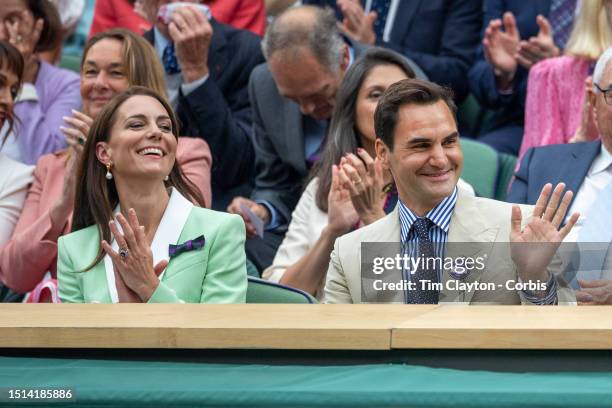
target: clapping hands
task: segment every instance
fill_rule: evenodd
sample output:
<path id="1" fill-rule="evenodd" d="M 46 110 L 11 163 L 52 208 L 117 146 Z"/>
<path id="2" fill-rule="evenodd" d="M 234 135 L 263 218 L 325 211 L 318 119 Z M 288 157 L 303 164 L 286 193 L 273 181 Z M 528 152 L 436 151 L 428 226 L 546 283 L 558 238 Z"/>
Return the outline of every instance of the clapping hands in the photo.
<path id="1" fill-rule="evenodd" d="M 521 40 L 514 15 L 510 12 L 505 12 L 502 19 L 492 20 L 486 28 L 482 42 L 485 56 L 494 68 L 500 89 L 508 88 L 511 84 L 519 64 L 527 69 L 542 60 L 560 55 L 560 49 L 554 45 L 552 29 L 549 22 L 544 16 L 538 15 L 536 21 L 539 27 L 538 34 L 526 40 Z"/>
<path id="2" fill-rule="evenodd" d="M 150 245 L 145 235 L 144 227 L 140 225 L 135 211 L 131 208 L 128 212 L 128 220 L 120 213 L 116 217 L 121 227 L 122 233 L 113 220 L 109 222 L 110 230 L 118 245 L 119 251 L 114 251 L 111 245 L 104 239 L 101 244 L 104 250 L 112 260 L 120 301 L 129 302 L 147 302 L 154 292 L 159 284 L 159 276 L 168 264 L 167 260 L 160 261 L 157 265 L 153 265 L 153 257 Z"/>

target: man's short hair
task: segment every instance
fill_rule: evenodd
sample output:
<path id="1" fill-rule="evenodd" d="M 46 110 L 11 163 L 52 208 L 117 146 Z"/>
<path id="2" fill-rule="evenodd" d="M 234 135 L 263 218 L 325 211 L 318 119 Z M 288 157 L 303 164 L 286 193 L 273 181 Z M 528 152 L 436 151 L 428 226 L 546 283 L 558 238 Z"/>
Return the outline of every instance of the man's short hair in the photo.
<path id="1" fill-rule="evenodd" d="M 304 47 L 311 51 L 319 63 L 333 73 L 339 69 L 342 59 L 344 47 L 344 42 L 339 31 L 334 11 L 328 7 L 323 8 L 311 6 L 304 6 L 298 8 L 290 9 L 275 19 L 268 27 L 262 41 L 262 51 L 267 61 L 274 53 L 285 51 L 294 51 Z M 302 23 L 292 18 L 287 18 L 289 13 L 304 12 L 307 8 L 313 13 L 313 18 L 305 19 Z"/>
<path id="2" fill-rule="evenodd" d="M 431 82 L 417 79 L 405 79 L 391 85 L 383 94 L 377 106 L 374 117 L 374 122 L 376 137 L 381 139 L 389 149 L 393 150 L 394 134 L 398 119 L 398 114 L 401 106 L 409 104 L 424 105 L 429 105 L 434 104 L 441 100 L 445 102 L 455 117 L 456 111 L 456 106 L 453 100 L 453 93 L 449 88 L 443 87 Z"/>

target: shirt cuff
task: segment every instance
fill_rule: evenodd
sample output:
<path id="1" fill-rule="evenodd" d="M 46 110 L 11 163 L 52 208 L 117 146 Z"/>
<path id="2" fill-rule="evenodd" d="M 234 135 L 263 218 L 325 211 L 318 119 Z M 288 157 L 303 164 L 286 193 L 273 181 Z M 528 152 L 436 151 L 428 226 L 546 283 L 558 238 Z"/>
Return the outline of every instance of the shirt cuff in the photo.
<path id="1" fill-rule="evenodd" d="M 280 226 L 282 218 L 283 218 L 271 203 L 265 200 L 256 200 L 257 203 L 265 206 L 268 210 L 270 214 L 270 220 L 269 224 L 265 226 L 265 230 L 268 231 L 274 230 Z"/>
<path id="2" fill-rule="evenodd" d="M 546 291 L 533 291 L 525 289 L 521 290 L 523 297 L 530 303 L 537 305 L 552 305 L 557 303 L 557 282 L 554 275 L 550 273 L 550 277 L 546 285 Z M 518 282 L 522 283 L 520 277 Z"/>
<path id="3" fill-rule="evenodd" d="M 28 83 L 24 83 L 16 99 L 16 102 L 20 102 L 29 101 L 37 102 L 39 100 L 38 95 L 36 88 L 33 84 Z"/>
<path id="4" fill-rule="evenodd" d="M 183 95 L 186 96 L 188 95 L 197 89 L 197 88 L 205 83 L 209 77 L 209 74 L 206 75 L 199 79 L 189 83 L 185 83 L 181 85 L 181 90 Z"/>

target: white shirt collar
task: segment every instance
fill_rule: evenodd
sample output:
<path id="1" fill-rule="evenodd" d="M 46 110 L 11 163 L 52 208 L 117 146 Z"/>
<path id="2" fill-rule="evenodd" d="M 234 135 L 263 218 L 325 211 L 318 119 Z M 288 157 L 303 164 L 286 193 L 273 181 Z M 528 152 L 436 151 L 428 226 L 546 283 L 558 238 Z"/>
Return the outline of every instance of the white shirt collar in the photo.
<path id="1" fill-rule="evenodd" d="M 602 172 L 607 170 L 612 164 L 612 153 L 608 151 L 605 147 L 603 143 L 601 145 L 601 151 L 599 155 L 594 160 L 590 170 L 589 175 L 594 175 Z"/>
<path id="2" fill-rule="evenodd" d="M 161 261 L 169 259 L 169 244 L 177 245 L 181 233 L 193 207 L 192 203 L 178 192 L 176 189 L 172 188 L 170 198 L 154 237 L 151 247 L 153 258 L 153 266 Z M 115 275 L 111 259 L 109 255 L 105 255 L 104 262 L 109 292 L 113 303 L 118 303 L 118 295 L 115 280 Z M 118 251 L 117 241 L 113 239 L 112 246 L 113 250 Z M 113 213 L 117 214 L 121 209 L 118 205 Z M 165 271 L 159 276 L 160 282 Z M 118 228 L 121 232 L 121 226 L 117 223 Z"/>

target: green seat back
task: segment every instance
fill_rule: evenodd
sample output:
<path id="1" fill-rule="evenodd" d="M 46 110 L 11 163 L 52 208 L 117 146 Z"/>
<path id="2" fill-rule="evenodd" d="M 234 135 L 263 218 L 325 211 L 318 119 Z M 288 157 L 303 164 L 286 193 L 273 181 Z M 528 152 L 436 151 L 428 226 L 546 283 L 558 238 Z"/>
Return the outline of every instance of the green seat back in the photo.
<path id="1" fill-rule="evenodd" d="M 478 196 L 489 198 L 494 198 L 496 189 L 497 174 L 498 168 L 498 155 L 496 151 L 488 145 L 469 139 L 462 138 L 461 145 L 464 156 L 464 167 L 461 176 L 467 183 L 471 184 Z"/>
<path id="2" fill-rule="evenodd" d="M 459 122 L 465 126 L 464 130 L 468 135 L 475 136 L 477 135 L 480 127 L 480 123 L 483 112 L 475 97 L 470 93 L 466 99 L 459 105 L 457 115 Z"/>
<path id="3" fill-rule="evenodd" d="M 513 175 L 517 160 L 517 157 L 503 153 L 499 153 L 499 167 L 497 184 L 495 198 L 498 200 L 505 201 L 507 196 L 507 190 L 511 179 Z"/>
<path id="4" fill-rule="evenodd" d="M 297 304 L 312 303 L 317 303 L 315 298 L 303 291 L 298 289 L 275 283 L 251 276 L 248 276 L 248 285 L 247 290 L 246 303 L 293 303 Z"/>
<path id="5" fill-rule="evenodd" d="M 77 55 L 65 54 L 63 54 L 59 65 L 62 68 L 67 69 L 73 71 L 80 74 L 80 70 L 81 56 Z"/>

